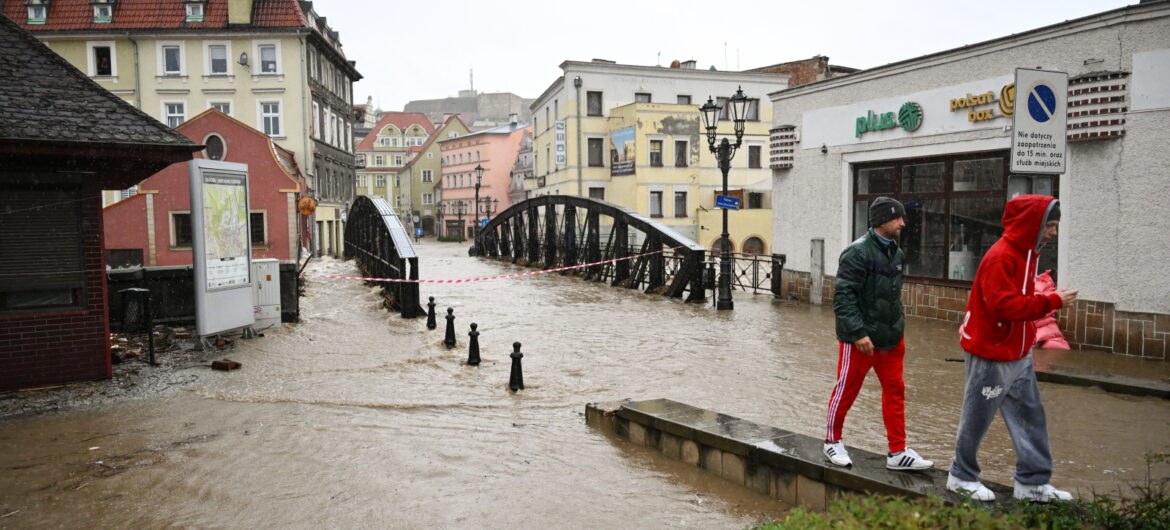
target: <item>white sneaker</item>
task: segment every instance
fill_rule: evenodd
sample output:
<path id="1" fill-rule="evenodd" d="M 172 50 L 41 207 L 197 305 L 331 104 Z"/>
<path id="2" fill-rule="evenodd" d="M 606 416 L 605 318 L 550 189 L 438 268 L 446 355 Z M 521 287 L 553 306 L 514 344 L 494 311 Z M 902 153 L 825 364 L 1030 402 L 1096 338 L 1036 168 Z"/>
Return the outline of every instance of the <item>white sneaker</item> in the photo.
<path id="1" fill-rule="evenodd" d="M 851 459 L 842 441 L 828 443 L 827 441 L 824 445 L 823 452 L 832 464 L 839 466 L 847 467 L 852 465 Z"/>
<path id="2" fill-rule="evenodd" d="M 925 470 L 933 467 L 933 462 L 924 459 L 912 449 L 906 448 L 905 450 L 888 456 L 886 465 L 887 469 L 903 471 L 905 470 L 916 471 Z"/>
<path id="3" fill-rule="evenodd" d="M 1027 500 L 1042 503 L 1048 503 L 1054 501 L 1068 501 L 1074 498 L 1069 492 L 1057 489 L 1050 484 L 1034 485 L 1023 485 L 1016 480 L 1013 495 L 1015 499 Z"/>
<path id="4" fill-rule="evenodd" d="M 983 485 L 978 481 L 964 481 L 948 473 L 948 477 L 946 486 L 947 490 L 960 494 L 982 502 L 989 502 L 995 500 L 995 494 L 989 489 Z"/>

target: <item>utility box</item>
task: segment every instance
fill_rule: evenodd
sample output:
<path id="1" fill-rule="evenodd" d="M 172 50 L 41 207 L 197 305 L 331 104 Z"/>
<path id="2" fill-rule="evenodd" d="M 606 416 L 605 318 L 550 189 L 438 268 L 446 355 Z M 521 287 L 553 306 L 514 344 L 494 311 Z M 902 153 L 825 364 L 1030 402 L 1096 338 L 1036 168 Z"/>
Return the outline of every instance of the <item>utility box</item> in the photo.
<path id="1" fill-rule="evenodd" d="M 252 268 L 255 329 L 260 330 L 279 324 L 281 320 L 281 300 L 279 260 L 270 258 L 252 260 Z"/>

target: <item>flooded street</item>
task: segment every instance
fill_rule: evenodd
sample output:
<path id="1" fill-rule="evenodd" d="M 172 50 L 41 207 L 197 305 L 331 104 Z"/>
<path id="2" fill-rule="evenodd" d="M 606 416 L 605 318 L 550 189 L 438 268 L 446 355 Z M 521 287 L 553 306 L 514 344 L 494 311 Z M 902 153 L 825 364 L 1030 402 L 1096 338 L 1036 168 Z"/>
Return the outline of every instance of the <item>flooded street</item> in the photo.
<path id="1" fill-rule="evenodd" d="M 352 263 L 323 259 L 310 264 L 300 323 L 267 330 L 264 337 L 239 342 L 223 355 L 244 365 L 233 373 L 188 367 L 195 382 L 167 395 L 57 413 L 0 418 L 0 516 L 0 528 L 59 527 L 269 527 L 642 528 L 651 527 L 740 528 L 784 513 L 784 506 L 695 469 L 603 435 L 584 425 L 586 402 L 666 398 L 819 437 L 837 360 L 831 308 L 772 301 L 771 296 L 736 293 L 736 310 L 724 312 L 554 274 L 463 284 L 423 284 L 421 294 L 436 298 L 439 328 L 427 331 L 424 318 L 405 320 L 381 308 L 376 289 L 351 280 L 322 278 L 313 274 L 358 275 Z M 1054 484 L 1082 495 L 1109 492 L 1146 476 L 1145 452 L 1170 450 L 1170 401 L 1042 383 L 1056 463 Z M 949 465 L 962 392 L 963 364 L 945 360 L 961 357 L 953 324 L 910 318 L 907 328 L 907 425 L 909 445 L 941 467 Z M 418 246 L 423 279 L 454 279 L 490 276 L 523 270 L 506 263 L 467 257 L 465 245 L 424 242 Z M 876 452 L 885 448 L 877 381 L 871 374 L 845 425 L 845 443 Z M 980 453 L 986 479 L 1010 484 L 1014 458 L 1003 422 L 997 420 Z M 1040 360 L 1095 372 L 1100 354 L 1043 351 Z M 514 395 L 506 390 L 513 341 L 522 342 L 525 390 Z M 1106 365 L 1109 372 L 1165 378 L 1170 372 L 1166 362 Z M 479 323 L 482 365 L 466 366 L 469 323 Z M 452 351 L 442 345 L 445 308 L 453 306 L 459 343 Z"/>

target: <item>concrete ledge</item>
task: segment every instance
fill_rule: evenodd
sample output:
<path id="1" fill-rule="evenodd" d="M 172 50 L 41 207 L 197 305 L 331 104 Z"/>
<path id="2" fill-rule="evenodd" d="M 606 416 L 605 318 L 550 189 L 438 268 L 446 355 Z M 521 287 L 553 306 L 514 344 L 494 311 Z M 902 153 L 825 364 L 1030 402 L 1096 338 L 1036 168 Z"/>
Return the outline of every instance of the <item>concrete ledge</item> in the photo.
<path id="1" fill-rule="evenodd" d="M 1139 396 L 1157 397 L 1170 400 L 1170 383 L 1157 380 L 1140 378 L 1121 375 L 1101 374 L 1085 374 L 1058 367 L 1052 367 L 1044 369 L 1036 368 L 1037 380 L 1054 383 L 1090 387 L 1096 386 L 1110 392 Z"/>
<path id="2" fill-rule="evenodd" d="M 937 468 L 921 472 L 896 472 L 885 469 L 885 456 L 850 447 L 854 465 L 847 469 L 828 464 L 821 451 L 823 442 L 818 438 L 783 430 L 666 399 L 617 403 L 586 404 L 586 424 L 637 444 L 655 449 L 668 458 L 693 465 L 725 479 L 791 505 L 823 510 L 831 500 L 843 493 L 871 493 L 911 497 L 936 496 L 953 503 L 961 502 L 964 498 L 945 489 L 947 470 Z M 997 502 L 1011 498 L 1012 487 L 985 482 L 997 495 Z"/>

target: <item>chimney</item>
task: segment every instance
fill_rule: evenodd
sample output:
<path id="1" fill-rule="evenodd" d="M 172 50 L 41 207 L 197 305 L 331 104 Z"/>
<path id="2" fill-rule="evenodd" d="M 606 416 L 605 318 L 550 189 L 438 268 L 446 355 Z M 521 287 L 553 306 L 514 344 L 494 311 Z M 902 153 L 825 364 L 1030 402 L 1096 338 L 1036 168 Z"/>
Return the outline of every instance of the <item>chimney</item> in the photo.
<path id="1" fill-rule="evenodd" d="M 252 22 L 253 0 L 228 0 L 228 25 L 250 25 Z"/>
<path id="2" fill-rule="evenodd" d="M 514 126 L 518 124 L 519 122 L 517 113 L 510 113 L 508 117 L 509 119 L 509 123 Z"/>

